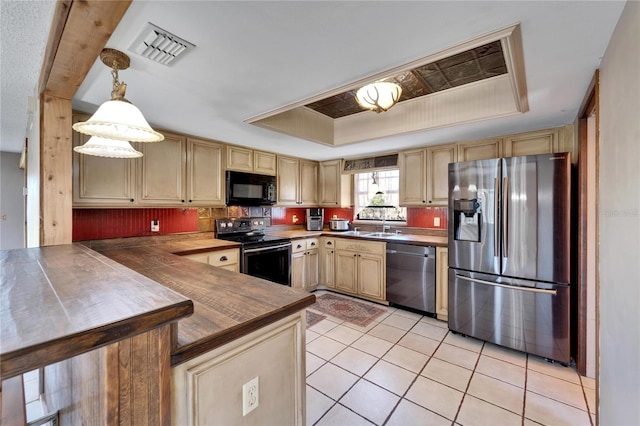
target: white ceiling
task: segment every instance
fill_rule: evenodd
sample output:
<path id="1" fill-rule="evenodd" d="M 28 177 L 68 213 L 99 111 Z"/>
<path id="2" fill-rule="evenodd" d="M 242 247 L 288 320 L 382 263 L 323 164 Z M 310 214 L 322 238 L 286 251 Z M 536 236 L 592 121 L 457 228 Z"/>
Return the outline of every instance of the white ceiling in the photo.
<path id="1" fill-rule="evenodd" d="M 235 2 L 201 1 L 134 1 L 106 46 L 124 51 L 131 57 L 131 68 L 120 72 L 120 79 L 128 84 L 127 98 L 140 108 L 152 126 L 279 153 L 318 160 L 348 157 L 425 145 L 472 139 L 557 126 L 572 123 L 624 6 L 623 1 L 509 1 L 499 2 L 477 1 L 464 2 L 454 1 L 281 1 Z M 521 22 L 526 77 L 530 110 L 525 114 L 387 138 L 340 147 L 330 147 L 277 133 L 245 123 L 246 119 L 306 99 L 517 22 Z M 128 50 L 148 21 L 195 44 L 195 48 L 169 67 L 154 63 Z M 110 70 L 98 60 L 74 97 L 74 108 L 93 113 L 109 96 L 111 89 Z M 5 41 L 5 3 L 15 3 L 2 0 L 2 150 L 17 151 L 21 149 L 26 121 L 5 114 L 5 49 L 14 51 L 25 48 Z M 43 43 L 20 54 L 41 59 L 46 37 Z M 32 94 L 36 79 L 27 82 L 22 98 Z M 15 99 L 16 110 L 24 109 L 26 102 Z M 18 2 L 27 4 L 34 8 L 43 2 Z M 20 81 L 21 75 L 14 72 L 11 79 Z M 15 25 L 14 32 L 30 31 Z"/>

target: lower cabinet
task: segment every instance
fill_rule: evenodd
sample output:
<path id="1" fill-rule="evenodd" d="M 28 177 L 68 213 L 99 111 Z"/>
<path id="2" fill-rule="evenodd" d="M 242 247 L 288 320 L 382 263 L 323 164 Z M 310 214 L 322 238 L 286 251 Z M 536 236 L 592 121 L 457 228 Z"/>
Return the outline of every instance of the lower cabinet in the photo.
<path id="1" fill-rule="evenodd" d="M 321 237 L 320 240 L 320 250 L 319 248 L 320 256 L 319 260 L 320 274 L 320 280 L 319 284 L 331 289 L 335 288 L 335 238 Z"/>
<path id="2" fill-rule="evenodd" d="M 447 321 L 448 319 L 448 247 L 436 247 L 436 311 L 437 319 Z"/>
<path id="3" fill-rule="evenodd" d="M 335 262 L 335 290 L 340 291 L 380 302 L 386 301 L 386 263 L 385 258 L 386 243 L 361 241 L 350 239 L 336 239 Z"/>
<path id="4" fill-rule="evenodd" d="M 228 249 L 226 250 L 221 250 L 187 255 L 181 256 L 190 259 L 235 272 L 239 272 L 239 249 Z"/>
<path id="5" fill-rule="evenodd" d="M 292 241 L 291 279 L 291 286 L 298 289 L 313 290 L 318 286 L 319 280 L 319 242 L 318 238 L 308 238 L 310 239 L 296 240 Z"/>
<path id="6" fill-rule="evenodd" d="M 304 425 L 306 421 L 305 388 L 305 336 L 306 310 L 299 312 L 174 367 L 172 371 L 171 413 L 172 417 L 171 425 L 239 425 L 260 424 L 283 425 Z M 256 391 L 258 400 L 256 408 L 243 416 L 243 387 L 257 377 Z"/>

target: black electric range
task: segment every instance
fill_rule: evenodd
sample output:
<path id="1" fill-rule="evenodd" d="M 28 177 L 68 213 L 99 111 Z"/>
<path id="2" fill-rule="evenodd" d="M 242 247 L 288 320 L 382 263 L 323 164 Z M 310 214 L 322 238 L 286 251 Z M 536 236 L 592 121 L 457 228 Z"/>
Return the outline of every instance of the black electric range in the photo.
<path id="1" fill-rule="evenodd" d="M 215 238 L 241 243 L 240 269 L 242 273 L 273 281 L 285 285 L 290 285 L 291 242 L 289 238 L 270 235 L 266 234 L 269 224 L 269 219 L 261 217 L 251 218 L 227 218 L 215 220 Z"/>

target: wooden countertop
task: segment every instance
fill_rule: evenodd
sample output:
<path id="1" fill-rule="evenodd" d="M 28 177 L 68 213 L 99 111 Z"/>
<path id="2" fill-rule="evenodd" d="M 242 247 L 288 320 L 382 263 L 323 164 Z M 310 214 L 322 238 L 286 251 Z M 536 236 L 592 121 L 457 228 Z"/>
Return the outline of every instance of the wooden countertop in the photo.
<path id="1" fill-rule="evenodd" d="M 195 305 L 187 298 L 79 244 L 70 244 L 37 248 L 0 251 L 0 277 L 0 366 L 2 380 L 100 347 L 190 315 Z"/>
<path id="2" fill-rule="evenodd" d="M 448 237 L 411 234 L 401 234 L 397 236 L 393 236 L 388 238 L 372 237 L 364 236 L 369 232 L 375 231 L 361 231 L 360 235 L 346 234 L 345 232 L 324 230 L 322 231 L 309 231 L 302 229 L 298 230 L 275 231 L 269 234 L 294 239 L 298 239 L 311 238 L 323 236 L 330 236 L 342 238 L 358 239 L 362 239 L 387 242 L 392 243 L 402 243 L 429 246 L 434 246 L 447 247 L 448 241 Z"/>
<path id="3" fill-rule="evenodd" d="M 258 278 L 225 270 L 178 256 L 172 253 L 188 254 L 201 251 L 238 247 L 238 244 L 214 239 L 210 237 L 194 240 L 173 242 L 165 241 L 160 244 L 153 244 L 153 237 L 147 237 L 146 243 L 141 237 L 134 245 L 108 240 L 91 242 L 91 246 L 107 257 L 191 299 L 194 305 L 194 314 L 178 323 L 177 346 L 172 353 L 172 366 L 181 363 L 301 310 L 315 302 L 315 295 Z"/>

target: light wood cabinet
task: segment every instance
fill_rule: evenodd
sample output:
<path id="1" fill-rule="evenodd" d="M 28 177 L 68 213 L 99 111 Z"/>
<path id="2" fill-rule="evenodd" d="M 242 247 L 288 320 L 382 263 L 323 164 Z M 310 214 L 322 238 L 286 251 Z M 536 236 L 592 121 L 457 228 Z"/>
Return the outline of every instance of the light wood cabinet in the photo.
<path id="1" fill-rule="evenodd" d="M 290 157 L 278 156 L 278 170 L 277 177 L 278 205 L 283 206 L 317 206 L 318 163 L 313 161 L 299 159 Z"/>
<path id="2" fill-rule="evenodd" d="M 318 286 L 319 280 L 319 240 L 316 238 L 308 238 L 310 239 L 296 240 L 292 241 L 291 281 L 292 288 L 304 289 L 309 291 L 314 289 Z"/>
<path id="3" fill-rule="evenodd" d="M 171 393 L 171 425 L 203 425 L 207 424 L 232 425 L 264 424 L 301 426 L 305 424 L 305 332 L 306 310 L 294 314 L 172 368 Z M 259 382 L 259 405 L 244 417 L 242 392 L 243 385 L 257 377 Z"/>
<path id="4" fill-rule="evenodd" d="M 427 170 L 426 189 L 426 193 L 427 205 L 432 206 L 448 206 L 448 164 L 456 161 L 457 157 L 457 145 L 443 145 L 426 149 Z"/>
<path id="5" fill-rule="evenodd" d="M 200 207 L 215 206 L 225 206 L 225 187 L 222 163 L 223 157 L 223 145 L 218 143 L 192 138 L 187 138 L 187 154 L 186 158 L 187 170 L 187 192 L 186 197 L 188 205 L 196 205 Z"/>
<path id="6" fill-rule="evenodd" d="M 372 242 L 337 238 L 336 242 L 335 259 L 335 290 L 352 294 L 372 300 L 382 302 L 386 302 L 386 243 L 380 242 Z"/>
<path id="7" fill-rule="evenodd" d="M 498 158 L 502 156 L 502 139 L 496 138 L 498 139 L 488 139 L 462 143 L 458 144 L 458 157 L 457 161 L 460 162 L 472 161 L 485 159 Z"/>
<path id="8" fill-rule="evenodd" d="M 151 143 L 141 143 L 137 145 L 144 156 L 140 160 L 141 165 L 138 176 L 138 190 L 137 203 L 145 205 L 183 205 L 187 202 L 185 198 L 186 186 L 186 137 L 164 132 L 165 139 L 161 142 Z"/>
<path id="9" fill-rule="evenodd" d="M 319 254 L 320 252 L 319 263 L 320 273 L 319 284 L 329 288 L 335 288 L 335 239 L 326 237 L 320 237 L 320 245 Z"/>
<path id="10" fill-rule="evenodd" d="M 276 155 L 271 153 L 249 149 L 249 148 L 228 145 L 227 148 L 227 160 L 226 169 L 251 173 L 256 173 L 268 175 L 276 175 Z"/>
<path id="11" fill-rule="evenodd" d="M 457 145 L 450 144 L 421 149 L 405 151 L 399 154 L 400 185 L 400 206 L 446 206 L 448 202 L 448 164 L 457 160 Z"/>
<path id="12" fill-rule="evenodd" d="M 504 138 L 503 145 L 503 153 L 505 157 L 544 154 L 548 153 L 559 152 L 559 146 L 558 131 L 555 129 L 549 129 L 535 132 L 531 132 L 508 136 Z"/>
<path id="13" fill-rule="evenodd" d="M 400 184 L 399 193 L 399 202 L 400 206 L 425 206 L 427 202 L 426 195 L 426 149 L 417 149 L 401 152 L 400 151 L 398 159 Z"/>
<path id="14" fill-rule="evenodd" d="M 239 249 L 227 249 L 225 250 L 220 250 L 194 254 L 184 255 L 182 257 L 204 263 L 234 272 L 239 272 Z"/>
<path id="15" fill-rule="evenodd" d="M 348 207 L 352 205 L 353 179 L 353 175 L 344 175 L 341 173 L 342 169 L 342 160 L 333 160 L 319 163 L 319 188 L 318 205 L 328 207 Z"/>
<path id="16" fill-rule="evenodd" d="M 436 247 L 436 315 L 439 320 L 447 321 L 448 317 L 448 247 Z"/>
<path id="17" fill-rule="evenodd" d="M 135 204 L 135 188 L 136 166 L 140 159 L 107 158 L 80 154 L 73 151 L 73 206 L 127 206 Z M 91 137 L 74 131 L 73 136 L 73 146 L 81 146 Z M 86 121 L 90 116 L 74 116 L 74 123 L 80 121 Z"/>

